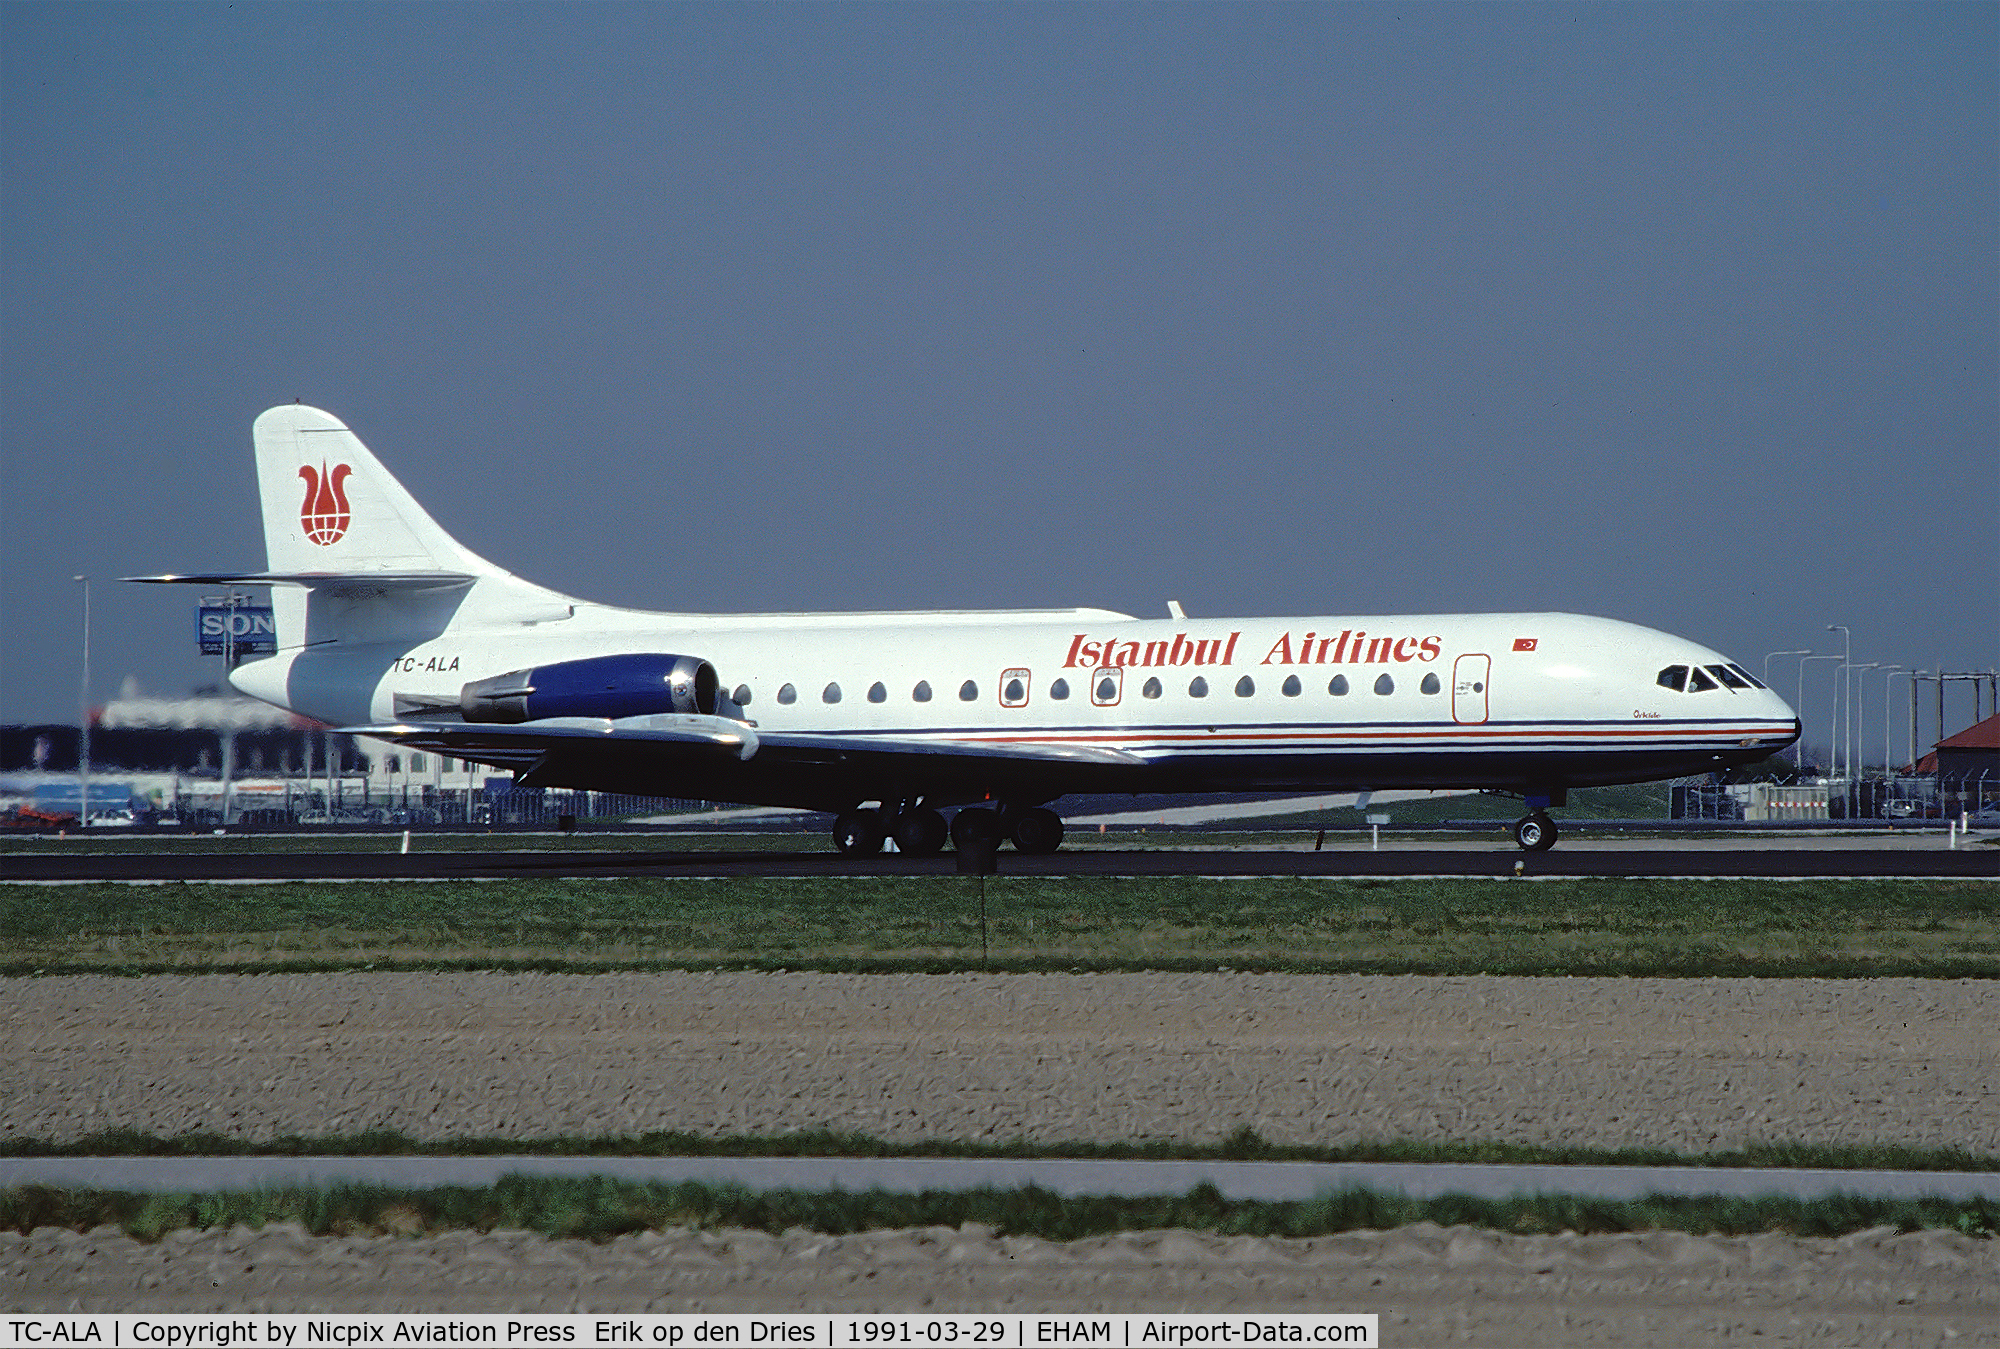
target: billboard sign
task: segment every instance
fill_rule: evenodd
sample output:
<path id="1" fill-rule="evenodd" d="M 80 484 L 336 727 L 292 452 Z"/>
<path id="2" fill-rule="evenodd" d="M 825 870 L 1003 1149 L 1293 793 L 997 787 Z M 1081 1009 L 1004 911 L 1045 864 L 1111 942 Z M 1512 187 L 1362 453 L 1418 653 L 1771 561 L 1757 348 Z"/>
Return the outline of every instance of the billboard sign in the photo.
<path id="1" fill-rule="evenodd" d="M 272 607 L 249 605 L 232 606 L 203 604 L 197 609 L 197 630 L 200 654 L 245 656 L 274 654 L 277 648 Z"/>

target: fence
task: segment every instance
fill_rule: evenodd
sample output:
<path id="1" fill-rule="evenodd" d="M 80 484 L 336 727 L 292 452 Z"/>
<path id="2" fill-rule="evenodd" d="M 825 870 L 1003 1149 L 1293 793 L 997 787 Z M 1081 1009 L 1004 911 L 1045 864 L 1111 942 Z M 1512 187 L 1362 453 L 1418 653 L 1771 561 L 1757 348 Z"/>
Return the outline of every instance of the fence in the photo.
<path id="1" fill-rule="evenodd" d="M 2000 771 L 1974 774 L 1826 780 L 1793 784 L 1759 783 L 1720 785 L 1709 779 L 1686 780 L 1672 785 L 1669 819 L 1770 823 L 1854 820 L 1938 820 L 2000 808 Z"/>
<path id="2" fill-rule="evenodd" d="M 514 790 L 509 779 L 495 779 L 482 789 L 437 788 L 428 784 L 372 790 L 366 779 L 352 778 L 329 784 L 318 779 L 266 780 L 233 784 L 226 801 L 221 783 L 206 781 L 181 783 L 165 815 L 193 828 L 235 824 L 313 827 L 358 826 L 558 827 L 566 820 L 603 820 L 692 815 L 714 809 L 709 802 L 694 799 L 578 791 Z"/>
<path id="3" fill-rule="evenodd" d="M 1885 817 L 1893 819 L 1942 819 L 2000 809 L 2000 773 L 1989 770 L 1974 774 L 1904 777 L 1885 780 L 1882 810 Z"/>

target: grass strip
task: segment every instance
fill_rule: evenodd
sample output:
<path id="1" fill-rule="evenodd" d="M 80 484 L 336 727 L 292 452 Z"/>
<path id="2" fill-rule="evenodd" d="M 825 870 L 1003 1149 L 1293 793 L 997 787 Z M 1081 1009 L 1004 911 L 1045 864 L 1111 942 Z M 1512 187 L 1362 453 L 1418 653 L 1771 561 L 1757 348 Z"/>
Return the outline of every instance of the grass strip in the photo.
<path id="1" fill-rule="evenodd" d="M 64 1142 L 18 1138 L 0 1140 L 0 1158 L 304 1156 L 795 1157 L 1279 1161 L 1342 1163 L 1467 1164 L 2000 1172 L 2000 1158 L 1959 1149 L 1914 1149 L 1900 1146 L 1784 1144 L 1694 1154 L 1654 1148 L 1553 1147 L 1499 1142 L 1369 1141 L 1337 1146 L 1278 1144 L 1244 1126 L 1215 1144 L 1162 1140 L 1133 1143 L 937 1140 L 895 1143 L 858 1132 L 804 1131 L 773 1135 L 706 1135 L 666 1130 L 630 1135 L 573 1135 L 522 1139 L 490 1136 L 420 1140 L 394 1130 L 250 1140 L 209 1133 L 162 1136 L 127 1130 L 107 1131 Z"/>
<path id="2" fill-rule="evenodd" d="M 2000 908 L 1989 880 L 1688 880 L 1592 878 L 1535 881 L 1407 878 L 997 877 L 984 880 L 985 932 L 976 877 L 831 877 L 700 880 L 679 877 L 324 884 L 0 885 L 0 975 L 310 972 L 364 969 L 419 971 L 808 970 L 835 972 L 1251 971 L 1305 973 L 1803 977 L 2000 977 Z"/>
<path id="3" fill-rule="evenodd" d="M 1847 1197 L 1813 1200 L 1650 1197 L 1635 1202 L 1608 1202 L 1554 1194 L 1521 1195 L 1497 1201 L 1457 1195 L 1418 1200 L 1356 1188 L 1306 1201 L 1231 1201 L 1206 1184 L 1179 1196 L 1132 1198 L 1062 1196 L 1037 1187 L 922 1193 L 768 1190 L 696 1183 L 640 1184 L 601 1178 L 561 1179 L 510 1177 L 493 1186 L 416 1189 L 354 1185 L 205 1194 L 147 1194 L 23 1187 L 0 1192 L 0 1229 L 25 1233 L 44 1226 L 84 1231 L 107 1224 L 147 1242 L 177 1230 L 295 1222 L 316 1235 L 425 1234 L 453 1230 L 526 1229 L 551 1237 L 599 1241 L 648 1230 L 748 1228 L 777 1234 L 797 1227 L 831 1234 L 978 1223 L 1004 1235 L 1067 1241 L 1128 1231 L 1183 1229 L 1230 1235 L 1300 1238 L 1429 1222 L 1515 1234 L 1612 1233 L 1666 1230 L 1722 1235 L 1776 1232 L 1830 1238 L 1884 1226 L 1907 1232 L 1939 1228 L 1990 1240 L 2000 1225 L 2000 1206 L 1980 1201 L 1876 1200 Z"/>

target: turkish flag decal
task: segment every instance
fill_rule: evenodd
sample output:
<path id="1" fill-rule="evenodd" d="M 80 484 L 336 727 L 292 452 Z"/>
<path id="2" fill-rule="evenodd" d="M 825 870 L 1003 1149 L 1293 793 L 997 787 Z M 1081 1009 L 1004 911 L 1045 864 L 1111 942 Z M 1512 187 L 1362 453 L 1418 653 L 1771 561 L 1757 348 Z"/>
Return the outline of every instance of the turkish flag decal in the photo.
<path id="1" fill-rule="evenodd" d="M 1536 650 L 1538 639 L 1530 637 L 1515 638 L 1512 649 L 1516 652 L 1527 652 Z"/>

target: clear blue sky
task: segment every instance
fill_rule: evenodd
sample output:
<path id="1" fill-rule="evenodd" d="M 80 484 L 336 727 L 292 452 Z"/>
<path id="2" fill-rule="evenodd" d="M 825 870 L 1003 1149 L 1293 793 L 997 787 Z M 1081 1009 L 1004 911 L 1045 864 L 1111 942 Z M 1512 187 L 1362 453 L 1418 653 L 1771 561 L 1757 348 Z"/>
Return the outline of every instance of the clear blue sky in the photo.
<path id="1" fill-rule="evenodd" d="M 1756 668 L 1768 651 L 1836 643 L 1826 623 L 1850 624 L 1857 659 L 1954 668 L 2000 664 L 1997 22 L 1995 5 L 120 5 L 0 4 L 4 354 L 0 388 L 0 720 L 74 718 L 79 602 L 70 577 L 261 565 L 248 425 L 264 406 L 299 398 L 340 414 L 468 545 L 528 577 L 591 599 L 689 610 L 1088 605 L 1217 614 L 1562 609 L 1631 618 L 1717 645 Z M 190 593 L 95 585 L 97 700 L 129 674 L 159 693 L 217 677 L 192 650 Z"/>

